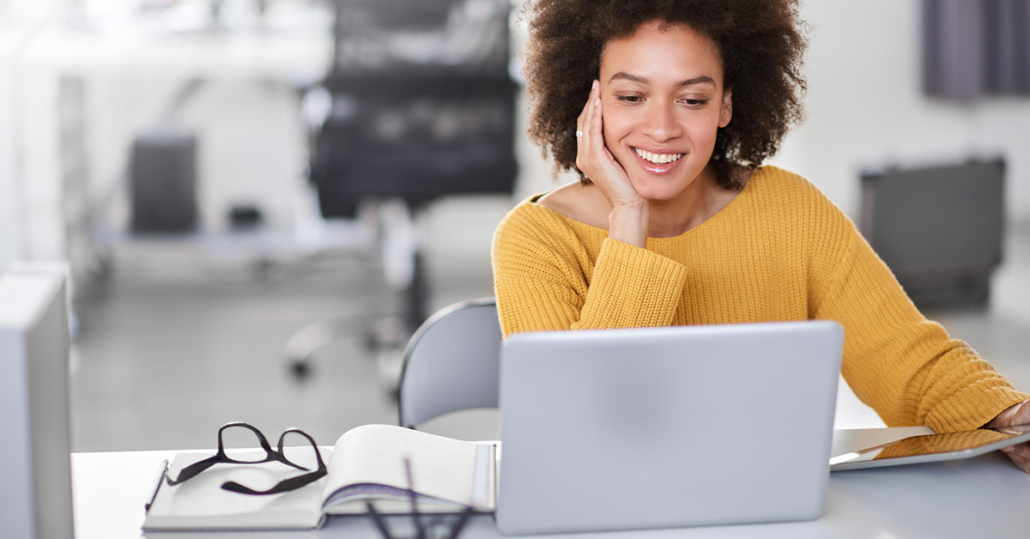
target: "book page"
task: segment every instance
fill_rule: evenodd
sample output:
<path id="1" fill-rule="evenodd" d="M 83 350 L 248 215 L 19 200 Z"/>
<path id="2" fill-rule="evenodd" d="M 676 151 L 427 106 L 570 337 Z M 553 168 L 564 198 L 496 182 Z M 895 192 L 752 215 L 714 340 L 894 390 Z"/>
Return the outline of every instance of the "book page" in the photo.
<path id="1" fill-rule="evenodd" d="M 144 523 L 144 530 L 193 529 L 314 529 L 321 519 L 321 496 L 327 477 L 322 478 L 297 490 L 274 495 L 260 496 L 241 494 L 221 489 L 223 482 L 234 481 L 256 490 L 269 489 L 283 479 L 307 473 L 277 462 L 257 464 L 218 464 L 181 484 L 174 486 L 163 483 Z M 208 457 L 211 453 L 178 453 L 169 469 L 169 477 L 178 477 L 179 471 L 190 464 Z M 261 459 L 265 454 L 263 450 L 229 451 L 234 458 Z M 308 459 L 297 459 L 296 463 L 314 470 L 317 466 L 313 451 Z M 324 461 L 330 461 L 333 449 L 322 447 L 321 451 Z"/>
<path id="2" fill-rule="evenodd" d="M 476 468 L 477 444 L 448 438 L 391 425 L 366 425 L 349 430 L 338 440 L 329 464 L 329 480 L 325 486 L 324 504 L 333 505 L 333 493 L 348 487 L 356 493 L 363 489 L 353 489 L 355 485 L 375 484 L 400 489 L 408 489 L 404 463 L 405 456 L 410 459 L 415 491 L 422 495 L 464 506 L 473 505 L 473 485 Z"/>
<path id="3" fill-rule="evenodd" d="M 409 514 L 411 510 L 410 496 L 405 490 L 374 484 L 360 484 L 339 489 L 326 501 L 324 512 L 331 515 L 367 514 L 366 503 L 371 503 L 380 514 Z M 476 442 L 477 456 L 473 483 L 472 508 L 478 512 L 492 512 L 496 510 L 496 455 L 498 442 Z M 458 513 L 464 511 L 464 505 L 419 495 L 417 499 L 418 510 L 422 513 Z"/>

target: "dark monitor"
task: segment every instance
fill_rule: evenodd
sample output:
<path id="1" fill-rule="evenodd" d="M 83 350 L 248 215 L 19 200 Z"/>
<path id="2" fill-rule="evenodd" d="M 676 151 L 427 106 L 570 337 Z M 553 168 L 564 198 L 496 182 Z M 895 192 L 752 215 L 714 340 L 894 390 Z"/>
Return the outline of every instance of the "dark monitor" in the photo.
<path id="1" fill-rule="evenodd" d="M 985 161 L 971 161 L 961 164 L 904 169 L 896 168 L 862 174 L 862 208 L 860 227 L 864 236 L 893 272 L 910 297 L 917 305 L 930 307 L 973 306 L 986 304 L 989 296 L 991 274 L 1001 260 L 1004 219 L 1004 184 L 1005 164 L 1002 159 Z"/>

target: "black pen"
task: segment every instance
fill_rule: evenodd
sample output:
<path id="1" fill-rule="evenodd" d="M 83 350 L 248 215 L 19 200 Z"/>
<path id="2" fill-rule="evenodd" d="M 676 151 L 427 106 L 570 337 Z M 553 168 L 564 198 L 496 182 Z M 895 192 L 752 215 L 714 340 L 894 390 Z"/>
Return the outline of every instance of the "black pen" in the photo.
<path id="1" fill-rule="evenodd" d="M 149 510 L 156 499 L 156 497 L 166 475 L 169 464 L 169 460 L 165 459 L 161 462 L 159 473 L 155 481 L 149 501 L 145 505 L 145 512 L 149 512 Z"/>

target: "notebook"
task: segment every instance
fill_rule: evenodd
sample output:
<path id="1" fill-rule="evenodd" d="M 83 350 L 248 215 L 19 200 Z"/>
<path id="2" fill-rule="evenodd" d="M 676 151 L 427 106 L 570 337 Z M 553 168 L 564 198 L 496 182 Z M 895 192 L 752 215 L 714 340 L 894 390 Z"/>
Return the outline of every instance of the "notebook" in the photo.
<path id="1" fill-rule="evenodd" d="M 500 393 L 502 436 L 497 514 L 497 527 L 505 534 L 585 531 L 806 520 L 817 519 L 824 511 L 837 387 L 843 344 L 843 328 L 831 321 L 800 322 L 515 334 L 502 345 Z"/>
<path id="2" fill-rule="evenodd" d="M 329 515 L 366 514 L 368 502 L 381 514 L 401 514 L 411 512 L 411 501 L 404 464 L 405 459 L 409 461 L 419 513 L 459 513 L 469 507 L 478 512 L 488 512 L 494 509 L 494 445 L 487 443 L 465 442 L 391 425 L 363 425 L 345 432 L 332 447 L 321 447 L 320 452 L 329 469 L 327 476 L 299 489 L 267 496 L 252 496 L 221 489 L 223 482 L 234 481 L 257 490 L 268 489 L 283 479 L 299 474 L 297 470 L 276 462 L 256 464 L 219 464 L 176 486 L 162 484 L 155 494 L 144 523 L 143 531 L 256 530 L 308 530 L 320 527 Z M 169 469 L 170 477 L 177 477 L 183 468 L 208 456 L 210 452 L 183 452 L 177 454 Z M 291 461 L 310 470 L 317 466 L 313 447 L 289 449 Z M 234 459 L 259 460 L 266 454 L 261 450 L 229 450 Z"/>

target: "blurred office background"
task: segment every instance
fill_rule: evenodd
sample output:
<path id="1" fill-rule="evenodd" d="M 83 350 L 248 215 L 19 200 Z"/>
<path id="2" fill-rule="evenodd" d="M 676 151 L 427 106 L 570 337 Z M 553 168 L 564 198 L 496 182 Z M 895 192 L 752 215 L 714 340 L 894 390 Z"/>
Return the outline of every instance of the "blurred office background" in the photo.
<path id="1" fill-rule="evenodd" d="M 574 177 L 552 178 L 551 166 L 527 140 L 519 69 L 526 31 L 518 0 L 412 0 L 382 20 L 396 23 L 393 48 L 376 49 L 373 19 L 361 19 L 372 0 L 0 0 L 0 268 L 15 259 L 68 261 L 73 278 L 72 437 L 74 451 L 209 447 L 219 424 L 243 419 L 271 432 L 301 426 L 325 444 L 356 424 L 397 421 L 393 391 L 404 341 L 423 316 L 456 301 L 492 295 L 489 249 L 494 227 L 516 202 Z M 906 171 L 1003 161 L 981 213 L 969 211 L 959 229 L 983 231 L 986 262 L 958 278 L 973 294 L 927 304 L 927 313 L 974 346 L 1020 388 L 1030 389 L 1030 11 L 1027 0 L 877 0 L 855 3 L 807 0 L 800 5 L 808 30 L 806 121 L 791 132 L 773 163 L 806 176 L 870 233 L 875 179 Z M 374 197 L 359 185 L 331 195 L 327 183 L 345 170 L 377 174 L 377 161 L 383 163 Z M 877 427 L 878 419 L 845 391 L 837 428 Z M 461 436 L 490 436 L 496 416 L 472 414 L 438 429 Z M 405 170 L 405 158 L 450 155 L 394 187 L 388 170 Z M 466 179 L 432 192 L 447 161 L 462 171 L 485 170 L 478 188 Z M 454 149 L 462 136 L 489 144 L 463 154 Z M 927 200 L 905 201 L 912 209 L 942 205 L 926 190 Z M 401 56 L 408 71 L 375 70 Z M 950 234 L 916 240 L 947 245 Z M 428 97 L 405 94 L 420 85 L 430 88 Z M 986 278 L 990 296 L 969 281 Z M 404 22 L 404 12 L 422 17 L 420 23 Z M 156 183 L 181 189 L 149 191 Z"/>

